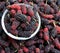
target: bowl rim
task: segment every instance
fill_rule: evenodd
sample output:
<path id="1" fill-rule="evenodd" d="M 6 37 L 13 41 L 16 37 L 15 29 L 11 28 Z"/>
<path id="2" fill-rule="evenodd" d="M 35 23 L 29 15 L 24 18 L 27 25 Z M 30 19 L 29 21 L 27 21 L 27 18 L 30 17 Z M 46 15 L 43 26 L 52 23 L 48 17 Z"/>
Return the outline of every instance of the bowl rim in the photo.
<path id="1" fill-rule="evenodd" d="M 33 37 L 37 34 L 40 29 L 41 24 L 41 20 L 38 12 L 36 12 L 36 16 L 38 19 L 38 23 L 39 23 L 37 28 L 35 32 L 30 36 L 26 38 L 24 37 L 17 37 L 7 31 L 5 27 L 4 19 L 6 14 L 7 14 L 8 10 L 6 9 L 3 14 L 2 16 L 1 23 L 3 29 L 6 34 L 10 37 L 17 40 L 27 40 Z M 26 5 L 28 8 L 28 6 L 32 7 L 32 6 L 25 4 L 21 4 L 23 3 L 17 5 Z"/>

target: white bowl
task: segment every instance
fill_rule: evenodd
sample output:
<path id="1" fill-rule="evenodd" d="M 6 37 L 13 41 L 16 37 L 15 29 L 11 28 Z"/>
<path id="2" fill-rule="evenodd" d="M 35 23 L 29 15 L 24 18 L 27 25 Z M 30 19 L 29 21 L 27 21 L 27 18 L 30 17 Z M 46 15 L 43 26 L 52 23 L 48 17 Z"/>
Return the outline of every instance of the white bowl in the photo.
<path id="1" fill-rule="evenodd" d="M 38 32 L 40 28 L 41 22 L 40 16 L 39 16 L 38 12 L 36 12 L 36 16 L 38 19 L 38 23 L 39 23 L 37 28 L 35 32 L 29 37 L 25 38 L 26 37 L 17 37 L 14 35 L 8 32 L 5 26 L 4 20 L 6 13 L 7 15 L 8 10 L 6 9 L 3 14 L 1 21 L 1 24 L 4 31 L 8 36 L 14 39 L 19 40 L 27 40 L 35 36 Z M 32 6 L 25 4 L 22 3 L 17 5 L 25 5 L 26 7 L 30 7 L 34 8 Z M 8 27 L 8 26 L 7 25 L 7 27 Z"/>

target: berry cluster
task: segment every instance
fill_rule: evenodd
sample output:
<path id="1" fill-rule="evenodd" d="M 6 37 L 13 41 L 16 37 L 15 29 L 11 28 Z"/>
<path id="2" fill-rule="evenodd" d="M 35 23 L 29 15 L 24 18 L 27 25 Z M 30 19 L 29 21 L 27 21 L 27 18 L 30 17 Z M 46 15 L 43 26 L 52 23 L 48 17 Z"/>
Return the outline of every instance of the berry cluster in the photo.
<path id="1" fill-rule="evenodd" d="M 6 27 L 9 32 L 12 33 L 13 35 L 16 35 L 21 37 L 29 37 L 31 34 L 34 33 L 35 30 L 36 30 L 36 28 L 38 27 L 38 18 L 35 15 L 36 13 L 34 14 L 34 12 L 35 10 L 32 9 L 31 7 L 27 7 L 25 5 L 18 5 L 18 4 L 9 5 L 7 7 L 9 11 L 8 14 L 6 16 L 8 16 L 5 18 L 5 25 L 6 25 Z M 9 28 L 7 27 L 7 25 L 9 25 Z M 9 17 L 10 17 L 10 18 Z M 8 19 L 9 18 L 9 19 Z"/>

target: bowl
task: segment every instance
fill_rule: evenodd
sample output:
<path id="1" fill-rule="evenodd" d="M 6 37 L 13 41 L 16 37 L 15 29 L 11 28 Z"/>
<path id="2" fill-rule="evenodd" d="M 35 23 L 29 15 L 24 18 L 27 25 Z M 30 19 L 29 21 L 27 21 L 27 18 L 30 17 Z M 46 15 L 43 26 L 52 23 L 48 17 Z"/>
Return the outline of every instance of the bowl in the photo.
<path id="1" fill-rule="evenodd" d="M 3 14 L 2 16 L 1 23 L 3 29 L 6 34 L 10 37 L 17 40 L 27 40 L 33 37 L 37 34 L 40 29 L 41 24 L 41 20 L 38 12 L 36 12 L 36 16 L 38 20 L 38 26 L 34 33 L 32 34 L 30 35 L 32 36 L 25 38 L 27 37 L 17 37 L 12 34 L 8 32 L 5 26 L 4 20 L 5 16 L 8 12 L 8 9 L 6 9 Z M 22 3 L 17 5 L 26 5 L 24 6 L 29 7 L 33 8 L 33 7 L 27 4 Z"/>

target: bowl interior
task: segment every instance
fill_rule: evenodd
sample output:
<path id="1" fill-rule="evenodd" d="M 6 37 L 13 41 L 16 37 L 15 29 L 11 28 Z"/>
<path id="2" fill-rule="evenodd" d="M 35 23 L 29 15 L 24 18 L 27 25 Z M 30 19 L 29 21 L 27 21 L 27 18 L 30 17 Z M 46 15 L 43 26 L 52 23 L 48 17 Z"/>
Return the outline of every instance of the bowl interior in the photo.
<path id="1" fill-rule="evenodd" d="M 40 29 L 41 21 L 40 17 L 38 13 L 39 12 L 36 12 L 36 16 L 38 19 L 38 26 L 36 30 L 31 36 L 26 38 L 24 37 L 17 37 L 12 34 L 8 32 L 5 26 L 4 20 L 5 16 L 8 12 L 8 10 L 6 9 L 3 14 L 1 21 L 1 24 L 4 31 L 7 35 L 14 39 L 19 40 L 26 40 L 31 38 L 35 36 L 39 30 Z M 17 4 L 20 5 L 26 5 L 24 6 L 29 7 L 34 8 L 32 6 L 25 4 Z"/>

